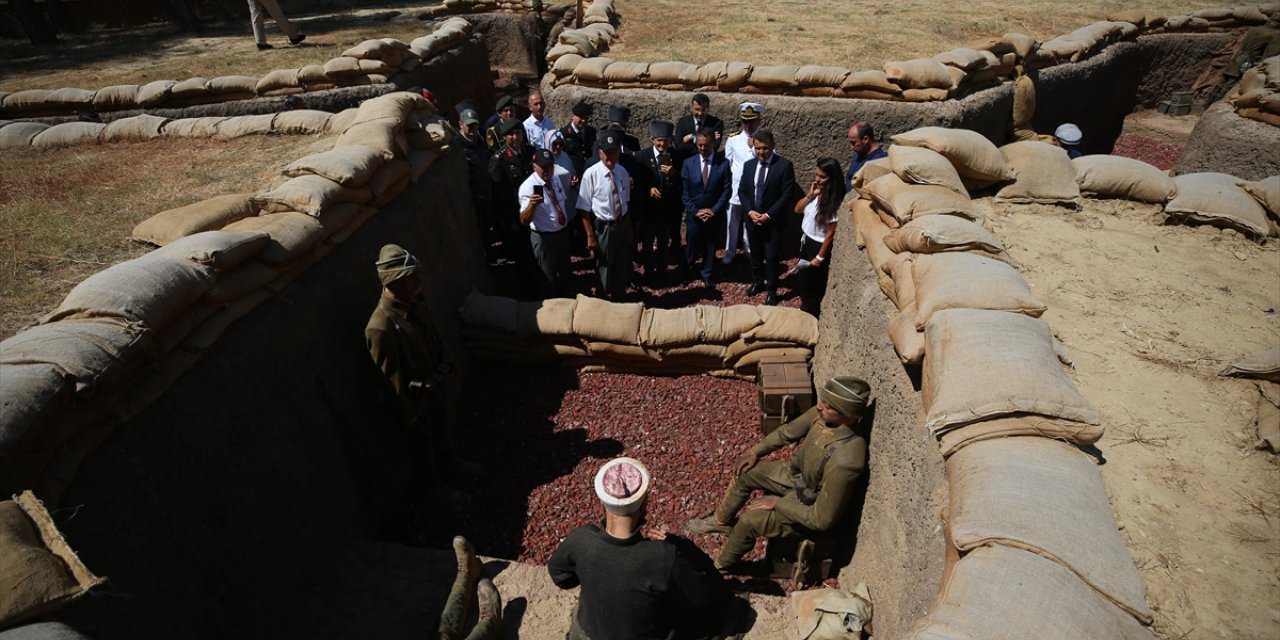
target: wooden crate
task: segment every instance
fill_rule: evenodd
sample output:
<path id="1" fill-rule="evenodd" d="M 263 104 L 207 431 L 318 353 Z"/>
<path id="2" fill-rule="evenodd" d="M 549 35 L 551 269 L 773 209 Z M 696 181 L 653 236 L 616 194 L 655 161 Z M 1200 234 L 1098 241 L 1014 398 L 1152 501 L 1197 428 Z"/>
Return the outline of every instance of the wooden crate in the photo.
<path id="1" fill-rule="evenodd" d="M 781 425 L 805 412 L 815 404 L 815 396 L 807 359 L 802 357 L 776 357 L 760 360 L 758 382 L 762 432 L 767 434 Z"/>

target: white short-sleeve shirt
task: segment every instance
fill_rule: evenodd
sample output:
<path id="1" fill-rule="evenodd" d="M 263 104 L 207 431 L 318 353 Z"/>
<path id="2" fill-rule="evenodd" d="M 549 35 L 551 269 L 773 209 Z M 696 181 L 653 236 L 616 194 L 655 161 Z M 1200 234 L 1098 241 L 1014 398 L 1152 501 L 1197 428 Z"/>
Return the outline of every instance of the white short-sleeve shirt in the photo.
<path id="1" fill-rule="evenodd" d="M 567 190 L 564 186 L 565 182 L 557 171 L 557 176 L 548 183 L 543 181 L 536 173 L 532 173 L 521 185 L 518 190 L 519 205 L 521 210 L 528 206 L 530 199 L 534 192 L 534 187 L 541 184 L 544 188 L 544 200 L 535 208 L 533 218 L 529 226 L 535 231 L 544 232 L 554 232 L 565 228 L 569 219 L 573 217 L 573 212 L 569 207 L 567 200 Z M 554 206 L 551 198 L 547 191 L 555 189 L 556 200 L 560 203 L 565 219 L 565 224 L 559 224 Z"/>
<path id="2" fill-rule="evenodd" d="M 612 188 L 609 177 L 610 171 L 603 162 L 598 162 L 586 169 L 580 183 L 577 207 L 582 210 L 588 210 L 597 218 L 610 221 L 620 219 L 626 216 L 628 212 L 627 208 L 630 195 L 630 176 L 620 163 L 612 169 L 616 181 L 621 211 L 615 211 L 612 202 Z"/>

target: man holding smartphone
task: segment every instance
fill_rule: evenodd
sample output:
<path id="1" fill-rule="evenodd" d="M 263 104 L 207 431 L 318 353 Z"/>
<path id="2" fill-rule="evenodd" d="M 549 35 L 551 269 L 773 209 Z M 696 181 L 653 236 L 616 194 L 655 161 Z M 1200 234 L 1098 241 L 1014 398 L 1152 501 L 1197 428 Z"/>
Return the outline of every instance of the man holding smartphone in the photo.
<path id="1" fill-rule="evenodd" d="M 547 149 L 538 149 L 533 155 L 533 172 L 518 188 L 520 224 L 528 227 L 531 247 L 538 270 L 537 279 L 541 296 L 545 298 L 565 295 L 570 272 L 570 245 L 567 227 L 570 213 L 566 208 L 571 176 L 568 171 L 556 165 L 554 156 Z"/>

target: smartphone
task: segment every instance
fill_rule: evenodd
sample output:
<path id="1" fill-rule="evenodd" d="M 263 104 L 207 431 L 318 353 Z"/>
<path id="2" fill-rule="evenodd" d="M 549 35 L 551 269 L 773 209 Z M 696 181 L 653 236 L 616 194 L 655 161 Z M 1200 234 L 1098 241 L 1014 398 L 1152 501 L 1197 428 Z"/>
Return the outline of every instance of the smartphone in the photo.
<path id="1" fill-rule="evenodd" d="M 672 165 L 672 156 L 670 152 L 663 152 L 659 158 L 659 165 Z"/>
<path id="2" fill-rule="evenodd" d="M 533 185 L 533 191 L 534 195 L 543 196 L 544 192 L 544 185 Z"/>

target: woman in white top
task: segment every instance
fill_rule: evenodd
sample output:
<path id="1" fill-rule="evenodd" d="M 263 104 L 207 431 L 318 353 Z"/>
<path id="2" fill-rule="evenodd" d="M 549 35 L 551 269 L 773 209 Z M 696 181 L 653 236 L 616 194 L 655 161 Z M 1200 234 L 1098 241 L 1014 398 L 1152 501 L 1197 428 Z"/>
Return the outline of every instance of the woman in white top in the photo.
<path id="1" fill-rule="evenodd" d="M 839 209 L 845 197 L 842 168 L 837 160 L 827 157 L 818 160 L 814 178 L 805 197 L 799 200 L 794 209 L 796 213 L 802 215 L 802 242 L 800 250 L 800 260 L 792 270 L 800 280 L 801 309 L 817 317 L 820 313 L 821 303 L 825 293 L 829 270 L 828 260 L 837 222 Z"/>

